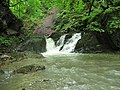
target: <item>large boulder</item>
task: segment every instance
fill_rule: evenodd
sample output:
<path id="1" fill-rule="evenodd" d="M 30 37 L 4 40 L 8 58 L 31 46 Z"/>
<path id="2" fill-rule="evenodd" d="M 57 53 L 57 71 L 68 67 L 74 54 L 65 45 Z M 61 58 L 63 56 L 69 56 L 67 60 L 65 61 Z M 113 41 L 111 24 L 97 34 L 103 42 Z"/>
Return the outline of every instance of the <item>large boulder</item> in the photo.
<path id="1" fill-rule="evenodd" d="M 24 51 L 28 51 L 35 52 L 39 53 L 46 52 L 46 40 L 44 36 L 34 35 L 32 36 L 27 40 L 23 42 L 17 47 L 17 51 L 23 52 Z"/>
<path id="2" fill-rule="evenodd" d="M 84 32 L 82 33 L 82 37 L 77 43 L 75 48 L 75 52 L 88 53 L 95 53 L 106 52 L 110 52 L 119 51 L 120 49 L 120 31 L 118 31 L 120 30 L 116 31 L 113 33 L 112 34 L 104 32 L 105 33 L 95 32 Z"/>
<path id="3" fill-rule="evenodd" d="M 75 52 L 86 53 L 99 53 L 97 52 L 101 53 L 99 52 L 104 52 L 108 50 L 100 43 L 99 42 L 95 35 L 96 34 L 94 34 L 91 32 L 83 32 L 82 34 L 82 38 L 79 40 L 78 41 L 75 48 Z"/>

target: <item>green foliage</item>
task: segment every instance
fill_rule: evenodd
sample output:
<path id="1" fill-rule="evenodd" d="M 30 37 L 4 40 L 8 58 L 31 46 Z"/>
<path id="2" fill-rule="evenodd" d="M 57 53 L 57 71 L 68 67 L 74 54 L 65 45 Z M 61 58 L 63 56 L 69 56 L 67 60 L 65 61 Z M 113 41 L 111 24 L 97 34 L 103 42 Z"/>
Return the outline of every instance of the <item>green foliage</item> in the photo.
<path id="1" fill-rule="evenodd" d="M 107 26 L 108 29 L 106 30 L 110 30 L 108 32 L 112 33 L 116 30 L 119 30 L 120 28 L 120 18 L 119 20 L 120 16 L 119 18 L 117 17 L 112 17 L 112 19 L 108 21 L 108 26 L 107 24 L 108 28 Z"/>
<path id="2" fill-rule="evenodd" d="M 96 31 L 101 32 L 105 32 L 105 29 L 104 31 L 101 27 L 100 29 L 100 24 L 99 23 L 95 21 L 96 22 L 92 22 L 88 25 L 87 26 L 86 30 L 89 31 Z"/>
<path id="3" fill-rule="evenodd" d="M 8 46 L 12 44 L 12 41 L 11 40 L 6 38 L 2 36 L 0 36 L 0 46 L 5 45 L 3 46 Z"/>
<path id="4" fill-rule="evenodd" d="M 47 15 L 49 10 L 53 8 L 60 7 L 58 8 L 62 8 L 63 6 L 64 0 L 10 0 L 10 8 L 12 11 L 17 17 L 22 19 L 23 21 L 24 27 L 27 31 L 26 32 L 28 36 L 31 35 L 34 29 L 34 26 L 41 24 L 40 22 L 42 22 L 43 17 Z"/>
<path id="5" fill-rule="evenodd" d="M 17 16 L 23 19 L 24 21 L 24 26 L 29 30 L 31 30 L 27 32 L 32 32 L 33 26 L 37 24 L 39 24 L 40 20 L 46 15 L 49 10 L 56 7 L 60 9 L 60 12 L 56 18 L 57 18 L 58 22 L 54 27 L 56 30 L 63 32 L 77 32 L 81 30 L 91 31 L 106 32 L 112 33 L 120 27 L 119 24 L 119 14 L 120 16 L 119 10 L 120 12 L 119 0 L 85 0 L 10 0 L 10 3 L 11 9 L 14 13 Z M 116 17 L 116 19 L 113 18 Z M 105 18 L 108 17 L 110 18 Z"/>
<path id="6" fill-rule="evenodd" d="M 74 0 L 68 1 L 70 0 L 66 0 L 63 4 L 65 4 L 64 7 L 64 9 L 58 16 L 59 21 L 58 22 L 56 25 L 56 30 L 58 30 L 64 32 L 76 32 L 82 30 L 89 31 L 106 32 L 111 33 L 120 28 L 120 12 L 119 0 L 101 0 L 94 0 L 93 6 L 92 3 L 93 0 Z M 71 1 L 73 1 L 75 2 L 73 3 L 72 4 L 72 9 L 71 6 Z M 91 8 L 90 7 L 91 4 L 92 6 L 91 7 Z M 91 9 L 91 11 L 89 10 Z M 117 18 L 114 18 L 115 17 Z"/>

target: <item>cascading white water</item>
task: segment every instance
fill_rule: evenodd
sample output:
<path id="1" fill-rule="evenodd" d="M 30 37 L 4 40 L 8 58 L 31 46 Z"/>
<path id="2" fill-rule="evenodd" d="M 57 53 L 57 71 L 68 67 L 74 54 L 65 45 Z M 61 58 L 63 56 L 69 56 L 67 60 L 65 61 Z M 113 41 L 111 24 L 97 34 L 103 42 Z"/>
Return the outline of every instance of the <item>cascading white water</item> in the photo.
<path id="1" fill-rule="evenodd" d="M 43 53 L 44 54 L 59 54 L 61 52 L 59 51 L 62 46 L 64 45 L 64 41 L 66 36 L 66 34 L 62 36 L 61 36 L 59 40 L 57 41 L 56 46 L 54 40 L 51 38 L 46 39 L 46 44 L 47 42 L 46 46 L 47 52 Z"/>
<path id="2" fill-rule="evenodd" d="M 46 39 L 47 44 L 46 49 L 47 47 L 47 52 L 43 53 L 46 54 L 50 54 L 48 55 L 57 54 L 61 54 L 59 53 L 64 54 L 73 52 L 78 40 L 81 39 L 81 33 L 78 33 L 74 34 L 70 39 L 69 38 L 65 44 L 64 40 L 65 41 L 66 34 L 60 37 L 60 38 L 57 42 L 55 47 L 55 43 L 54 40 L 50 38 Z M 61 47 L 63 47 L 62 50 L 61 49 L 60 51 Z"/>
<path id="3" fill-rule="evenodd" d="M 75 51 L 74 50 L 78 40 L 81 39 L 81 33 L 77 33 L 73 35 L 72 38 L 68 39 L 68 40 L 65 44 L 62 50 L 60 51 L 68 53 Z"/>
<path id="4" fill-rule="evenodd" d="M 59 52 L 60 48 L 64 45 L 65 38 L 67 34 L 66 34 L 62 36 L 61 36 L 59 40 L 57 41 L 56 46 L 56 47 Z"/>
<path id="5" fill-rule="evenodd" d="M 54 40 L 52 38 L 48 38 L 46 41 L 46 46 L 47 52 L 48 52 L 55 48 L 56 47 L 55 44 Z"/>

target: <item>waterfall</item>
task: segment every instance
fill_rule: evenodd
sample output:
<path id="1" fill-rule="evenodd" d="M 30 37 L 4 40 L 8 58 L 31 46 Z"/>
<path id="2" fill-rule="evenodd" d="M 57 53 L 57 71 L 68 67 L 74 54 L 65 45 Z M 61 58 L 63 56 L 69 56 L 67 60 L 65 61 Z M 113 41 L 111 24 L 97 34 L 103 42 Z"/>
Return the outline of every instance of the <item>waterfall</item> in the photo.
<path id="1" fill-rule="evenodd" d="M 64 45 L 64 41 L 66 36 L 66 33 L 64 36 L 63 34 L 57 42 L 55 46 L 55 44 L 54 40 L 51 38 L 46 39 L 46 44 L 47 42 L 46 46 L 47 52 L 43 53 L 46 54 L 57 54 L 61 52 L 59 51 L 62 46 Z"/>
<path id="2" fill-rule="evenodd" d="M 68 39 L 68 40 L 65 44 L 62 50 L 60 51 L 68 53 L 73 52 L 74 52 L 74 50 L 78 40 L 81 39 L 81 33 L 77 33 L 73 35 L 72 38 Z"/>
<path id="3" fill-rule="evenodd" d="M 60 54 L 61 53 L 62 54 L 74 52 L 74 50 L 78 40 L 81 39 L 81 33 L 77 33 L 75 34 L 69 39 L 65 42 L 65 38 L 67 34 L 61 36 L 59 40 L 57 41 L 56 46 L 54 40 L 51 38 L 46 39 L 46 44 L 47 42 L 46 46 L 47 52 L 43 53 L 46 54 Z"/>
<path id="4" fill-rule="evenodd" d="M 48 52 L 54 49 L 55 47 L 55 43 L 53 39 L 52 38 L 48 38 L 46 41 L 46 46 L 47 52 Z"/>

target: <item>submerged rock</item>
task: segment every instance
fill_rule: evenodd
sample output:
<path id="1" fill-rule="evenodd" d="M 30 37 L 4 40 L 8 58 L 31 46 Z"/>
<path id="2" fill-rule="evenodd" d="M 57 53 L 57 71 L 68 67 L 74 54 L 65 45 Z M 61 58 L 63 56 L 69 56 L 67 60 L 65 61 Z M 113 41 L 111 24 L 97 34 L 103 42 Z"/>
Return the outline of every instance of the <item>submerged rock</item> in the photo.
<path id="1" fill-rule="evenodd" d="M 20 73 L 25 74 L 38 71 L 41 70 L 45 70 L 45 66 L 33 65 L 27 65 L 29 66 L 24 66 L 16 70 L 14 70 L 14 73 Z"/>

